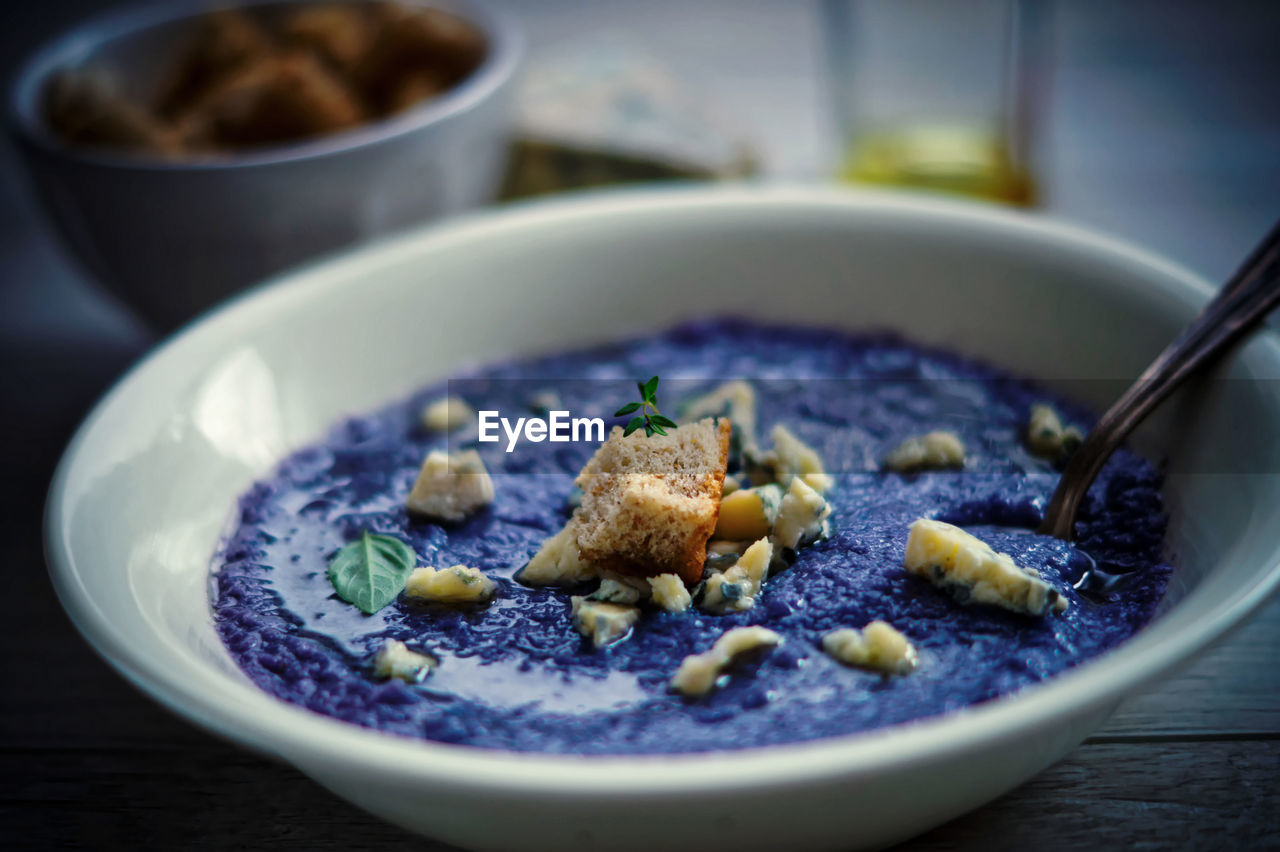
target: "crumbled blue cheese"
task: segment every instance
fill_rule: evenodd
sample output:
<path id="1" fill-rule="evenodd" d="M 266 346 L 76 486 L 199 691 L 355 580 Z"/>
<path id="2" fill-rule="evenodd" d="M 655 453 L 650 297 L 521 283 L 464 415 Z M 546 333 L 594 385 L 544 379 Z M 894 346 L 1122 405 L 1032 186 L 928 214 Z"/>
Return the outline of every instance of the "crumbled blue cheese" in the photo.
<path id="1" fill-rule="evenodd" d="M 773 451 L 776 458 L 776 480 L 782 487 L 788 487 L 793 477 L 801 478 L 806 485 L 821 494 L 829 490 L 834 482 L 824 470 L 824 465 L 818 453 L 812 448 L 801 441 L 782 424 L 777 424 L 772 431 Z"/>
<path id="2" fill-rule="evenodd" d="M 722 487 L 722 499 L 739 490 L 742 486 L 741 482 L 735 475 L 726 475 Z"/>
<path id="3" fill-rule="evenodd" d="M 451 432 L 477 421 L 477 412 L 465 400 L 457 396 L 448 396 L 433 401 L 424 407 L 420 415 L 421 424 L 430 431 Z"/>
<path id="4" fill-rule="evenodd" d="M 1075 426 L 1064 427 L 1058 412 L 1050 405 L 1042 403 L 1031 406 L 1026 436 L 1029 449 L 1038 456 L 1056 461 L 1072 453 L 1084 439 L 1081 431 Z"/>
<path id="5" fill-rule="evenodd" d="M 591 600 L 629 605 L 635 604 L 650 596 L 650 587 L 644 579 L 630 577 L 606 571 L 602 573 L 603 578 L 597 590 L 587 597 Z"/>
<path id="6" fill-rule="evenodd" d="M 785 490 L 795 478 L 801 479 L 811 488 L 821 494 L 830 490 L 835 480 L 824 471 L 824 464 L 816 450 L 804 443 L 782 424 L 776 424 L 770 434 L 773 446 L 769 451 L 749 453 L 746 459 L 749 475 L 754 483 L 775 482 Z"/>
<path id="7" fill-rule="evenodd" d="M 777 517 L 782 499 L 782 489 L 774 483 L 754 488 L 737 490 L 722 498 L 714 534 L 717 539 L 741 541 L 752 541 L 768 535 Z"/>
<path id="8" fill-rule="evenodd" d="M 751 542 L 738 540 L 713 539 L 708 541 L 707 548 L 708 556 L 731 556 L 736 557 L 741 555 Z"/>
<path id="9" fill-rule="evenodd" d="M 670 683 L 672 690 L 688 696 L 700 696 L 709 692 L 715 685 L 725 667 L 738 655 L 757 648 L 778 646 L 784 639 L 776 632 L 757 626 L 734 628 L 723 634 L 708 651 L 687 656 L 681 663 Z"/>
<path id="10" fill-rule="evenodd" d="M 797 476 L 791 480 L 790 486 L 782 500 L 772 534 L 773 547 L 780 552 L 784 550 L 795 550 L 829 536 L 829 517 L 832 511 L 822 494 L 810 487 L 804 479 Z"/>
<path id="11" fill-rule="evenodd" d="M 652 602 L 669 612 L 680 612 L 686 610 L 692 602 L 692 598 L 684 583 L 677 574 L 664 574 L 648 578 L 651 590 Z"/>
<path id="12" fill-rule="evenodd" d="M 440 521 L 459 522 L 492 502 L 494 498 L 493 484 L 481 458 L 474 449 L 455 454 L 450 454 L 437 450 L 428 453 L 405 505 L 410 512 Z"/>
<path id="13" fill-rule="evenodd" d="M 537 392 L 531 395 L 529 399 L 529 406 L 534 412 L 543 417 L 548 416 L 551 411 L 560 410 L 564 408 L 559 396 L 555 391 L 550 389 Z"/>
<path id="14" fill-rule="evenodd" d="M 831 656 L 844 664 L 872 669 L 888 674 L 907 674 L 918 665 L 918 655 L 916 650 L 905 636 L 890 625 L 883 621 L 876 620 L 869 623 L 861 630 L 849 628 L 834 630 L 823 637 L 823 648 Z"/>
<path id="15" fill-rule="evenodd" d="M 996 605 L 1016 612 L 1037 616 L 1050 612 L 1063 612 L 1068 606 L 1068 601 L 1033 569 L 1020 567 L 1006 554 L 996 552 L 978 538 L 955 526 L 935 520 L 919 519 L 912 524 L 907 543 L 904 563 L 907 570 L 927 579 L 948 592 L 960 603 L 976 603 Z"/>
<path id="16" fill-rule="evenodd" d="M 434 602 L 475 602 L 489 600 L 493 595 L 496 587 L 494 582 L 477 569 L 461 565 L 455 565 L 447 568 L 419 567 L 412 572 L 406 582 L 405 593 L 408 597 Z"/>
<path id="17" fill-rule="evenodd" d="M 430 656 L 409 650 L 404 643 L 396 640 L 388 640 L 382 646 L 375 657 L 374 672 L 376 676 L 384 678 L 398 678 L 409 683 L 421 682 L 439 662 Z"/>
<path id="18" fill-rule="evenodd" d="M 930 469 L 962 468 L 965 462 L 965 449 L 959 437 L 952 432 L 939 430 L 921 436 L 908 438 L 887 455 L 881 464 L 884 469 L 900 472 L 911 472 Z"/>
<path id="19" fill-rule="evenodd" d="M 536 586 L 555 585 L 571 585 L 587 581 L 600 576 L 600 569 L 592 563 L 580 558 L 576 536 L 571 522 L 554 536 L 544 541 L 536 554 L 516 575 L 515 579 L 523 584 Z"/>
<path id="20" fill-rule="evenodd" d="M 702 596 L 699 606 L 706 611 L 719 614 L 734 611 L 744 611 L 753 607 L 758 593 L 767 575 L 773 552 L 773 546 L 768 538 L 762 537 L 745 550 L 733 566 L 722 572 L 711 573 L 704 582 Z"/>
<path id="21" fill-rule="evenodd" d="M 745 380 L 733 380 L 721 385 L 708 393 L 685 404 L 681 410 L 680 423 L 693 423 L 708 417 L 728 417 L 731 424 L 730 457 L 737 459 L 742 452 L 755 450 L 756 398 L 754 388 Z"/>
<path id="22" fill-rule="evenodd" d="M 638 607 L 592 600 L 583 596 L 572 596 L 571 601 L 572 613 L 578 629 L 582 635 L 591 639 L 595 647 L 600 648 L 625 638 L 639 618 L 640 612 Z"/>
<path id="23" fill-rule="evenodd" d="M 737 563 L 739 558 L 752 542 L 746 541 L 711 540 L 707 546 L 707 554 L 704 566 L 704 574 L 712 572 L 721 572 L 727 570 Z"/>

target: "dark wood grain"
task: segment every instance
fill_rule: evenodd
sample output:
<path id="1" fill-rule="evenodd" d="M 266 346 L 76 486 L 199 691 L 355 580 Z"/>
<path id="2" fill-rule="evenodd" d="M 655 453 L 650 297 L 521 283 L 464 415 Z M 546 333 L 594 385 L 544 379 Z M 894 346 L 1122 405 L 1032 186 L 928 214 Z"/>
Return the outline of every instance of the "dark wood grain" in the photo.
<path id="1" fill-rule="evenodd" d="M 1280 731 L 1280 666 L 1276 665 L 1280 649 L 1280 597 L 1263 607 L 1252 619 L 1181 672 L 1126 701 L 1090 741 L 1172 738 L 1228 736 L 1273 735 Z"/>
<path id="2" fill-rule="evenodd" d="M 147 749 L 4 749 L 0 760 L 0 840 L 6 849 L 77 845 L 167 849 L 328 849 L 365 848 L 445 850 L 452 847 L 420 840 L 346 804 L 295 771 L 211 740 L 198 738 L 188 746 Z M 908 849 L 988 849 L 997 837 L 1001 848 L 1073 848 L 1094 845 L 1103 837 L 1107 848 L 1257 848 L 1280 840 L 1280 739 L 1244 741 L 1086 745 L 1015 792 L 904 845 Z"/>
<path id="3" fill-rule="evenodd" d="M 1222 849 L 1260 848 L 1280 842 L 1280 740 L 1085 745 L 1014 792 L 906 844 L 911 849 L 990 849 L 998 837 L 997 848 Z"/>
<path id="4" fill-rule="evenodd" d="M 356 809 L 288 767 L 277 765 L 212 740 L 205 740 L 187 748 L 81 750 L 43 749 L 36 751 L 9 749 L 0 752 L 0 775 L 8 779 L 0 789 L 0 845 L 6 848 L 49 848 L 69 845 L 117 848 L 221 850 L 270 847 L 276 849 L 408 848 L 434 850 L 453 848 L 427 842 Z"/>

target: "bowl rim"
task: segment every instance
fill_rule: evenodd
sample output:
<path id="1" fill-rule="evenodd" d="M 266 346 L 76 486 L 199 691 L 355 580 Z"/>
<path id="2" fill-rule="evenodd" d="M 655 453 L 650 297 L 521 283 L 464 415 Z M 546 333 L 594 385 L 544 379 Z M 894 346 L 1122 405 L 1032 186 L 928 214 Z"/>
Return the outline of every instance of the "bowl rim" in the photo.
<path id="1" fill-rule="evenodd" d="M 1136 648 L 1144 634 L 1160 627 L 1159 621 L 1122 646 L 1016 695 L 908 724 L 813 741 L 706 754 L 595 756 L 521 753 L 411 739 L 355 726 L 278 700 L 251 683 L 216 693 L 190 685 L 182 676 L 122 638 L 83 587 L 68 535 L 71 473 L 94 440 L 105 411 L 128 390 L 180 360 L 186 349 L 206 344 L 261 316 L 283 315 L 299 299 L 317 299 L 340 290 L 350 273 L 421 253 L 533 228 L 613 215 L 659 215 L 675 206 L 713 216 L 754 206 L 764 215 L 789 210 L 873 213 L 890 211 L 924 218 L 952 228 L 975 227 L 1010 238 L 1038 239 L 1094 260 L 1119 261 L 1147 271 L 1147 284 L 1192 304 L 1207 301 L 1214 288 L 1189 270 L 1130 244 L 1076 226 L 984 205 L 888 192 L 781 186 L 761 187 L 728 186 L 595 191 L 559 199 L 525 202 L 410 232 L 318 262 L 270 280 L 205 315 L 139 361 L 101 398 L 73 436 L 54 473 L 45 512 L 45 550 L 52 582 L 65 611 L 93 648 L 138 688 L 172 710 L 222 736 L 304 767 L 339 767 L 348 772 L 373 773 L 410 784 L 444 783 L 455 789 L 538 797 L 687 796 L 701 792 L 793 787 L 968 754 L 993 746 L 1015 731 L 1051 730 L 1055 722 L 1091 710 L 1109 710 L 1125 695 L 1176 667 L 1236 626 L 1280 586 L 1280 560 L 1258 574 L 1253 583 L 1235 589 L 1193 625 Z M 1280 365 L 1280 336 L 1268 331 L 1258 335 L 1273 362 Z"/>
<path id="2" fill-rule="evenodd" d="M 489 46 L 482 63 L 457 85 L 404 111 L 331 134 L 219 156 L 206 156 L 171 160 L 110 149 L 69 144 L 50 129 L 40 110 L 42 87 L 52 74 L 108 43 L 151 28 L 207 14 L 211 8 L 205 0 L 152 0 L 107 10 L 87 18 L 45 41 L 22 61 L 8 84 L 7 111 L 12 133 L 47 152 L 76 161 L 106 167 L 144 172 L 207 172 L 285 164 L 335 155 L 412 133 L 473 110 L 513 79 L 523 55 L 523 38 L 501 0 L 399 0 L 407 5 L 439 8 L 458 15 L 481 30 Z M 232 9 L 308 3 L 316 0 L 233 0 Z M 367 4 L 377 0 L 339 0 Z"/>

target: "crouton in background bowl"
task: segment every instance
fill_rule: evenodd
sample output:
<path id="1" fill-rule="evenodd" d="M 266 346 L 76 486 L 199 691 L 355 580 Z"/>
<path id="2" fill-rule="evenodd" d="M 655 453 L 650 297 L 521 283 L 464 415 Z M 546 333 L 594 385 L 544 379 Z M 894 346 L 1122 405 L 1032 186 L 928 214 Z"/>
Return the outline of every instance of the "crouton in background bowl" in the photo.
<path id="1" fill-rule="evenodd" d="M 264 0 L 222 9 L 202 0 L 116 10 L 86 22 L 44 46 L 22 66 L 10 90 L 10 126 L 36 189 L 61 236 L 92 275 L 157 331 L 171 330 L 213 303 L 283 268 L 406 226 L 475 207 L 493 199 L 503 173 L 512 118 L 513 81 L 521 50 L 520 38 L 505 15 L 473 0 L 399 0 L 392 4 L 358 0 Z M 433 41 L 427 66 L 415 57 L 414 33 Z"/>

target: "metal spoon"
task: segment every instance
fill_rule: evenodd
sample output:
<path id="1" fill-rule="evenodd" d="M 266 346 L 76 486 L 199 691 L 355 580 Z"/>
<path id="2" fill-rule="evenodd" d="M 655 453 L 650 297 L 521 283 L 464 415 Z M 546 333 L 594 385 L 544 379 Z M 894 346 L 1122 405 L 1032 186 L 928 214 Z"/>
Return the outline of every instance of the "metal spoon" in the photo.
<path id="1" fill-rule="evenodd" d="M 1280 303 L 1280 225 L 1279 221 L 1233 276 L 1173 342 L 1165 348 L 1091 430 L 1067 464 L 1037 532 L 1070 541 L 1079 505 L 1106 461 L 1130 433 L 1162 401 L 1200 367 L 1229 349 Z"/>

